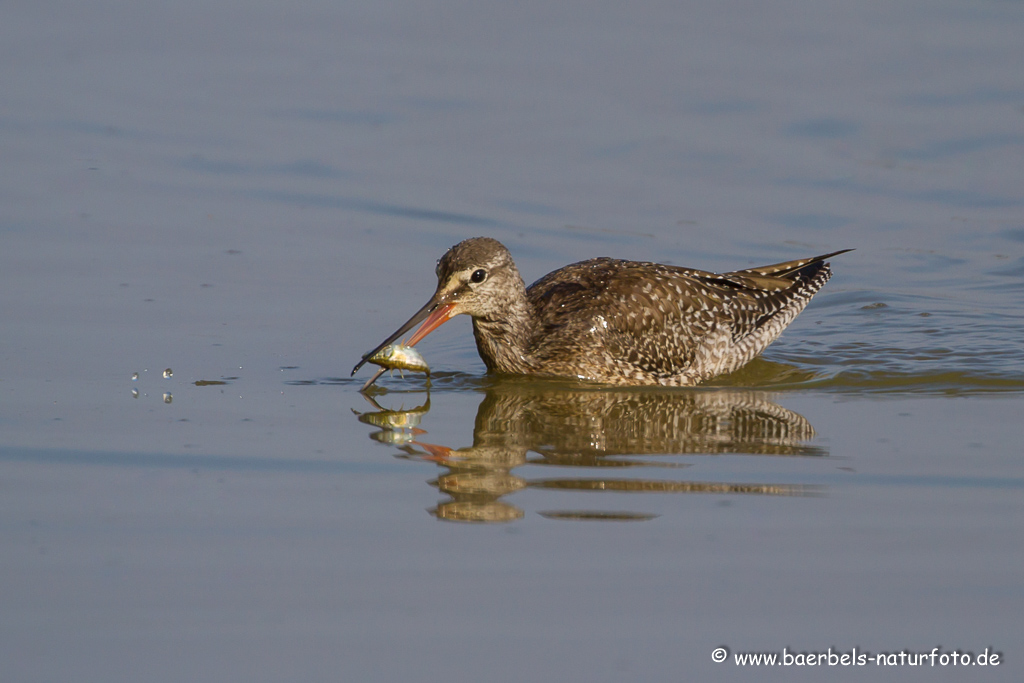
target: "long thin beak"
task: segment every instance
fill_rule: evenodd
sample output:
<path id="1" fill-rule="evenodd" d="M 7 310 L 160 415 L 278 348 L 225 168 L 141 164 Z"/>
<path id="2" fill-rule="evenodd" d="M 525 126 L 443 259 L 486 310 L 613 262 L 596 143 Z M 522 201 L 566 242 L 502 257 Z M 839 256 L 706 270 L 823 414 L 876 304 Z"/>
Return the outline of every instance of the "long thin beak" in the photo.
<path id="1" fill-rule="evenodd" d="M 419 323 L 425 321 L 409 341 L 408 345 L 413 346 L 451 317 L 451 312 L 455 305 L 454 303 L 444 303 L 436 294 L 429 301 L 395 332 L 372 350 L 363 355 L 352 371 L 353 376 L 367 361 L 371 357 L 385 347 L 392 343 Z"/>

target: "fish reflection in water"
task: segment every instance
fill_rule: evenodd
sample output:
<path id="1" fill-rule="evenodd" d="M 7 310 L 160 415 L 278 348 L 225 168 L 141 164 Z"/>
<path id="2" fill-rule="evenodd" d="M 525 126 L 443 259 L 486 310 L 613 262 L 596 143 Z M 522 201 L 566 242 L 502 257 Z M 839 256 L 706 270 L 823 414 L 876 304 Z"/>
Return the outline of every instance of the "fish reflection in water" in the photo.
<path id="1" fill-rule="evenodd" d="M 454 449 L 424 442 L 419 424 L 429 409 L 429 402 L 411 411 L 387 411 L 367 397 L 378 411 L 359 415 L 360 421 L 381 428 L 371 438 L 401 446 L 405 457 L 431 460 L 447 470 L 431 483 L 451 498 L 430 511 L 440 519 L 455 521 L 504 522 L 522 518 L 523 510 L 501 499 L 523 488 L 588 491 L 743 494 L 798 496 L 818 493 L 818 487 L 790 484 L 732 483 L 610 477 L 576 477 L 527 479 L 512 473 L 520 465 L 602 468 L 656 467 L 684 468 L 689 465 L 642 456 L 685 454 L 751 454 L 785 456 L 826 456 L 825 449 L 810 442 L 816 434 L 806 418 L 771 401 L 764 392 L 748 390 L 622 390 L 561 388 L 540 382 L 501 381 L 489 388 L 478 409 L 471 448 Z M 580 510 L 540 511 L 547 518 L 632 521 L 654 517 L 645 513 Z"/>
<path id="2" fill-rule="evenodd" d="M 419 424 L 430 408 L 429 395 L 423 405 L 406 411 L 403 406 L 396 410 L 388 410 L 383 408 L 371 398 L 366 395 L 366 398 L 376 410 L 372 412 L 361 413 L 353 410 L 360 422 L 376 427 L 379 431 L 371 432 L 370 437 L 383 443 L 394 444 L 402 444 L 411 442 L 420 434 L 425 434 L 425 430 L 419 428 Z"/>

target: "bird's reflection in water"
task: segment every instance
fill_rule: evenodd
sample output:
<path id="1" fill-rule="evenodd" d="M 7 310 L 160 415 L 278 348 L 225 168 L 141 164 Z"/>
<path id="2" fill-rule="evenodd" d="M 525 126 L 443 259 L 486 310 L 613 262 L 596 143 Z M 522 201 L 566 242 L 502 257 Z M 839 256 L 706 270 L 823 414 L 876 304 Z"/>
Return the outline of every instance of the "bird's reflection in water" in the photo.
<path id="1" fill-rule="evenodd" d="M 429 443 L 422 438 L 426 433 L 419 425 L 429 409 L 429 400 L 414 409 L 385 410 L 371 398 L 375 411 L 357 414 L 360 421 L 378 428 L 370 438 L 402 448 L 405 457 L 436 462 L 444 471 L 432 484 L 449 497 L 430 511 L 439 519 L 452 521 L 505 522 L 523 517 L 523 511 L 502 498 L 523 488 L 586 491 L 745 494 L 792 496 L 815 494 L 818 487 L 795 484 L 730 483 L 622 476 L 524 478 L 513 471 L 523 465 L 617 469 L 641 467 L 684 468 L 690 466 L 670 458 L 642 457 L 687 454 L 753 454 L 783 456 L 825 456 L 824 448 L 810 443 L 815 433 L 807 419 L 770 401 L 766 392 L 747 390 L 588 389 L 535 381 L 501 380 L 489 387 L 476 415 L 472 447 L 456 449 Z M 644 520 L 657 516 L 643 513 L 581 510 L 553 510 L 539 513 L 555 519 Z"/>

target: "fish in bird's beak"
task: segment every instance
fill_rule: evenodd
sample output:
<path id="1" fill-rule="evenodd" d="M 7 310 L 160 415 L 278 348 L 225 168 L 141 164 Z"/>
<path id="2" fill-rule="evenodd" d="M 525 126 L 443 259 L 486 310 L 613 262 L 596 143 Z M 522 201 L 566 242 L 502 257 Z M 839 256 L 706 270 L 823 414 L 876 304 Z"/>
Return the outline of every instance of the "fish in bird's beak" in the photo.
<path id="1" fill-rule="evenodd" d="M 422 324 L 405 345 L 413 346 L 452 317 L 452 313 L 456 304 L 450 301 L 446 302 L 446 297 L 437 292 L 431 299 L 405 323 L 396 331 L 372 350 L 363 355 L 352 371 L 353 376 L 367 361 L 371 357 L 385 347 L 392 343 L 422 321 Z"/>

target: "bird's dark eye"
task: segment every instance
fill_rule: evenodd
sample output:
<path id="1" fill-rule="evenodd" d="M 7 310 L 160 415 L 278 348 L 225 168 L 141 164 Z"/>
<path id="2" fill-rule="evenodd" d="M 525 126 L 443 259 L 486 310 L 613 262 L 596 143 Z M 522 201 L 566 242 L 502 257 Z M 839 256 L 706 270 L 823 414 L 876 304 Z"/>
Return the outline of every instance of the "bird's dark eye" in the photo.
<path id="1" fill-rule="evenodd" d="M 470 280 L 474 283 L 480 283 L 484 281 L 487 276 L 487 272 L 483 269 L 478 269 L 472 273 Z"/>

